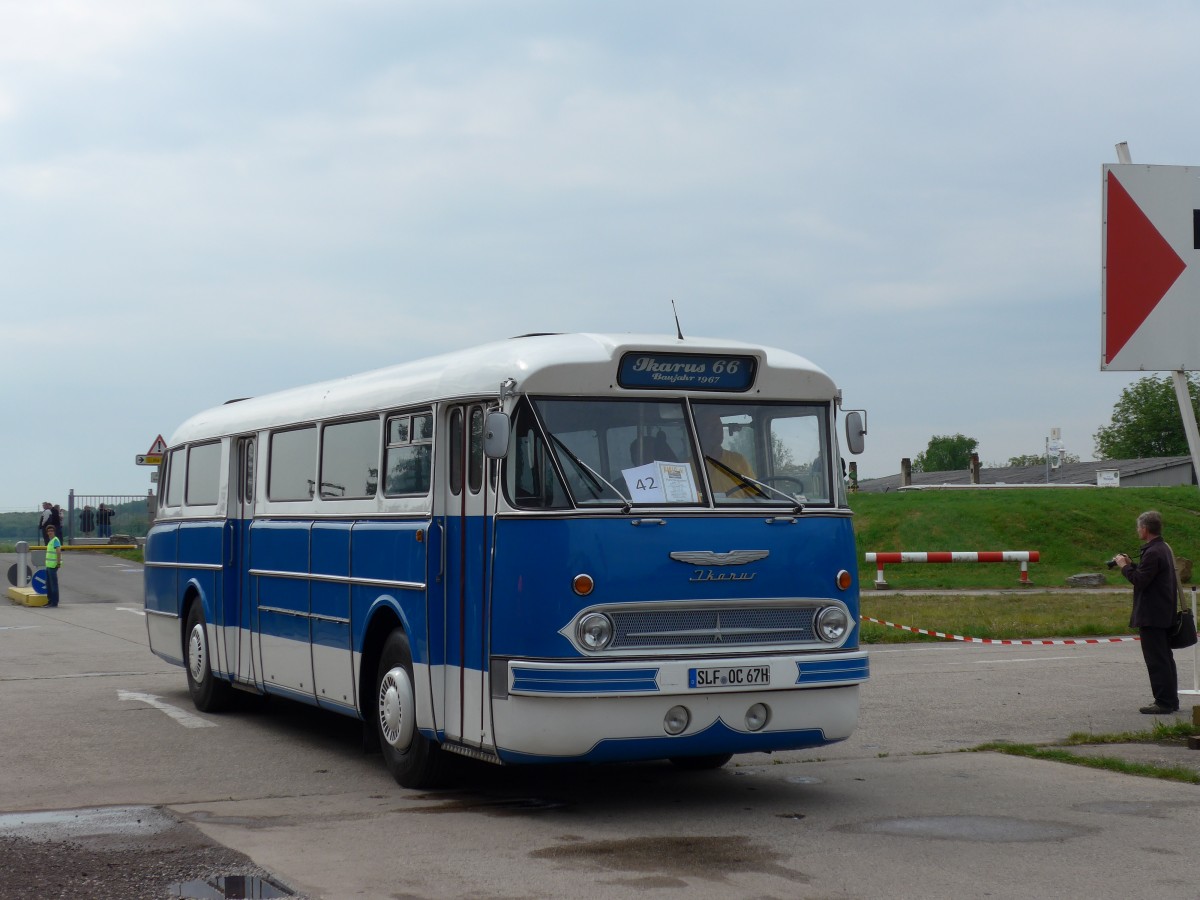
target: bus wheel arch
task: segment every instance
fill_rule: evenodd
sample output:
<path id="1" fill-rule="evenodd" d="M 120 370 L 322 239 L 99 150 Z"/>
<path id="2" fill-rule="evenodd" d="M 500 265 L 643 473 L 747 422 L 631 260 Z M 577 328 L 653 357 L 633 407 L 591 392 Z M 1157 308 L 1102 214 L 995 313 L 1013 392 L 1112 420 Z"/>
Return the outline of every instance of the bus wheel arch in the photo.
<path id="1" fill-rule="evenodd" d="M 218 679 L 212 671 L 211 652 L 203 603 L 198 591 L 192 588 L 185 597 L 184 606 L 186 611 L 182 650 L 190 695 L 196 708 L 203 712 L 218 712 L 228 707 L 231 701 L 232 689 L 228 682 Z"/>
<path id="2" fill-rule="evenodd" d="M 442 779 L 446 765 L 445 752 L 434 742 L 425 737 L 416 726 L 416 695 L 411 650 L 407 634 L 401 627 L 395 627 L 387 636 L 380 651 L 375 675 L 371 714 L 385 763 L 397 782 L 405 788 L 425 788 L 437 785 Z"/>

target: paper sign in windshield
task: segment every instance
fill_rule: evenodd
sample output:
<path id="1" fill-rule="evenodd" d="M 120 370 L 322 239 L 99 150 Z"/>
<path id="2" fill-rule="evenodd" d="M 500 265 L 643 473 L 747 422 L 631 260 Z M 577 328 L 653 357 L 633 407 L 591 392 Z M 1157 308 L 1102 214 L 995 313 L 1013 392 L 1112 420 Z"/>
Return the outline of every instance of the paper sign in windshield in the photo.
<path id="1" fill-rule="evenodd" d="M 671 503 L 695 503 L 699 500 L 691 465 L 686 463 L 655 461 L 645 465 L 621 470 L 634 503 L 658 504 Z"/>

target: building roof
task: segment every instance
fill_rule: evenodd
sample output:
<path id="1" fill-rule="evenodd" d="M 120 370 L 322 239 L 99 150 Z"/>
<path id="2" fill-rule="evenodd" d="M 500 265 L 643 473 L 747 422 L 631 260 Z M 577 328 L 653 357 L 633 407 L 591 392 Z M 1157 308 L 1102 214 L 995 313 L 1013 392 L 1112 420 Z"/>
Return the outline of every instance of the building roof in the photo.
<path id="1" fill-rule="evenodd" d="M 1081 485 L 1095 485 L 1098 470 L 1116 470 L 1125 479 L 1183 466 L 1190 466 L 1191 460 L 1188 456 L 1123 460 L 1103 460 L 1063 464 L 1056 469 L 1051 469 L 1048 481 L 1046 465 L 1011 467 L 985 467 L 980 469 L 980 483 L 995 485 Z M 972 484 L 969 469 L 924 473 L 912 472 L 910 484 L 915 487 L 966 485 Z M 859 490 L 867 492 L 885 492 L 898 490 L 901 486 L 901 474 L 859 481 Z"/>

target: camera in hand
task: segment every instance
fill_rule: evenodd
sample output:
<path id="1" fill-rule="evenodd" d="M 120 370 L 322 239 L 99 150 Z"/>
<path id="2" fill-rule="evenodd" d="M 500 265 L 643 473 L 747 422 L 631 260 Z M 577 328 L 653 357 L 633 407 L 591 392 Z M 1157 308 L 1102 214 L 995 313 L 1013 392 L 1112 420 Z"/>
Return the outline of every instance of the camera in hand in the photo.
<path id="1" fill-rule="evenodd" d="M 1108 569 L 1113 569 L 1118 567 L 1118 563 L 1115 557 L 1107 561 L 1106 565 Z"/>

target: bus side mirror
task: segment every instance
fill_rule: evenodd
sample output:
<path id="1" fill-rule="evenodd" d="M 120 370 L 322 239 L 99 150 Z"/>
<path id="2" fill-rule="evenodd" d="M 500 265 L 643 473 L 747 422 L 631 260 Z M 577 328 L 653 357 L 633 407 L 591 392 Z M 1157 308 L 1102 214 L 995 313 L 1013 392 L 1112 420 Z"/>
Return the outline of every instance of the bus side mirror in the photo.
<path id="1" fill-rule="evenodd" d="M 857 410 L 847 412 L 845 419 L 845 425 L 848 449 L 853 454 L 857 455 L 862 453 L 865 446 L 864 437 L 867 432 L 864 412 Z"/>
<path id="2" fill-rule="evenodd" d="M 492 410 L 486 414 L 484 429 L 484 450 L 486 457 L 494 459 L 501 459 L 507 455 L 510 435 L 510 420 L 507 414 L 498 410 Z"/>

